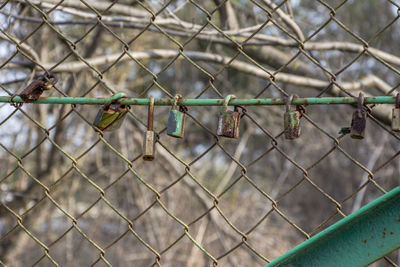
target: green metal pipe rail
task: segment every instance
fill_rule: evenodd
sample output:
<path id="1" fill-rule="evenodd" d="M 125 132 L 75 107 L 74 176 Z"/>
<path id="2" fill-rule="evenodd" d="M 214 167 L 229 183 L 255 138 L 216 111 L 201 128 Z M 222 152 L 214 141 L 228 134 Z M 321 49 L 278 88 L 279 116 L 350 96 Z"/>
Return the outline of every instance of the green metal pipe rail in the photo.
<path id="1" fill-rule="evenodd" d="M 121 104 L 130 105 L 149 105 L 150 99 L 148 98 L 126 98 L 122 92 L 108 98 L 67 97 L 44 97 L 32 102 L 35 104 L 70 104 L 93 105 L 101 105 L 113 102 L 117 102 Z M 358 100 L 357 97 L 310 97 L 308 98 L 296 98 L 290 103 L 293 105 L 297 105 L 344 104 L 356 104 Z M 228 105 L 233 106 L 239 105 L 242 106 L 277 105 L 285 105 L 285 98 L 267 98 L 263 99 L 234 99 L 230 101 Z M 177 105 L 186 106 L 219 106 L 223 105 L 224 99 L 180 99 Z M 373 96 L 373 97 L 364 97 L 364 104 L 395 104 L 396 98 L 395 96 Z M 11 96 L 0 96 L 0 102 L 19 103 L 25 103 L 19 96 L 9 97 Z M 159 99 L 154 99 L 154 105 L 161 106 L 170 106 L 174 104 L 174 99 L 168 99 L 163 98 Z"/>
<path id="2" fill-rule="evenodd" d="M 299 267 L 301 266 L 318 267 L 322 266 L 327 267 L 341 266 L 342 267 L 366 266 L 400 247 L 400 186 L 396 188 L 368 204 L 357 211 L 334 224 L 301 244 L 270 263 L 265 267 Z"/>

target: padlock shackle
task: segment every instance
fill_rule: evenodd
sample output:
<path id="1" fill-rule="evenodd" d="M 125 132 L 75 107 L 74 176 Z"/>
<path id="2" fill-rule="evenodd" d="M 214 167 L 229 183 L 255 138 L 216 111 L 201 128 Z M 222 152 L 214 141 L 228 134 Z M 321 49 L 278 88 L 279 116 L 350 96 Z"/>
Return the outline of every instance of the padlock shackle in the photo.
<path id="1" fill-rule="evenodd" d="M 182 95 L 178 94 L 177 93 L 174 97 L 174 101 L 172 109 L 179 109 L 177 108 L 178 106 L 178 102 L 182 97 Z"/>
<path id="2" fill-rule="evenodd" d="M 290 95 L 286 98 L 285 99 L 286 112 L 289 112 L 290 110 L 290 106 L 293 100 L 294 96 L 292 93 L 291 95 Z"/>
<path id="3" fill-rule="evenodd" d="M 125 98 L 126 98 L 126 94 L 122 92 L 120 92 L 113 95 L 113 96 L 106 100 L 109 100 L 103 104 L 105 105 L 103 106 L 110 106 L 112 104 L 117 103 L 120 99 Z"/>
<path id="4" fill-rule="evenodd" d="M 185 113 L 188 110 L 187 107 L 181 105 L 180 104 L 178 109 L 178 101 L 181 100 L 182 100 L 182 95 L 178 94 L 177 93 L 174 97 L 174 101 L 172 107 L 172 109 L 175 109 Z"/>
<path id="5" fill-rule="evenodd" d="M 361 110 L 363 109 L 364 101 L 364 95 L 361 91 L 358 97 L 357 107 L 360 111 Z"/>
<path id="6" fill-rule="evenodd" d="M 46 72 L 48 73 L 39 76 L 38 80 L 43 81 L 44 83 L 44 89 L 50 89 L 46 87 L 51 87 L 55 85 L 58 81 L 58 79 L 57 75 L 51 72 Z"/>
<path id="7" fill-rule="evenodd" d="M 229 102 L 235 98 L 236 98 L 236 96 L 232 94 L 227 95 L 224 99 L 223 106 L 223 110 L 225 111 L 229 110 L 228 109 Z"/>
<path id="8" fill-rule="evenodd" d="M 154 108 L 154 98 L 152 95 L 150 98 L 148 110 L 148 117 L 147 130 L 149 131 L 153 131 L 153 124 Z"/>

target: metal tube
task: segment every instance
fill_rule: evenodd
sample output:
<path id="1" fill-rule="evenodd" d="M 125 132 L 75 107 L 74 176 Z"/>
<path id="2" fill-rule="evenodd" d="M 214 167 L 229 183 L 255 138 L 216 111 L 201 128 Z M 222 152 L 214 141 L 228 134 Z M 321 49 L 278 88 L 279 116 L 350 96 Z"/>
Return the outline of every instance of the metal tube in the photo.
<path id="1" fill-rule="evenodd" d="M 268 264 L 266 267 L 272 267 L 289 266 L 293 267 L 308 266 L 318 266 L 331 267 L 338 266 L 366 266 L 400 247 L 400 186 L 396 188 L 368 204 L 357 211 L 341 220 L 304 242 Z"/>
<path id="2" fill-rule="evenodd" d="M 152 97 L 151 96 L 150 101 L 148 109 L 148 119 L 147 130 L 149 131 L 153 131 L 153 124 L 154 108 L 154 98 Z"/>
<path id="3" fill-rule="evenodd" d="M 70 104 L 93 105 L 102 105 L 116 100 L 113 97 L 105 98 L 69 97 L 43 97 L 35 101 L 31 102 L 31 104 Z M 349 104 L 357 104 L 357 97 L 353 98 L 353 97 L 311 97 L 307 98 L 298 98 L 292 101 L 292 105 L 314 105 Z M 244 106 L 276 105 L 285 105 L 285 98 L 267 98 L 263 99 L 235 99 L 230 101 L 228 105 L 233 106 L 239 105 Z M 222 106 L 225 99 L 182 99 L 178 101 L 178 105 L 183 106 Z M 373 96 L 373 97 L 364 97 L 364 104 L 395 104 L 396 96 Z M 147 98 L 123 98 L 117 103 L 128 105 L 149 105 L 151 99 Z M 168 99 L 163 98 L 159 99 L 154 99 L 154 105 L 161 106 L 172 106 L 174 102 L 174 99 Z M 10 96 L 0 96 L 0 102 L 19 103 L 23 103 L 23 100 L 18 96 L 13 97 L 12 102 Z"/>

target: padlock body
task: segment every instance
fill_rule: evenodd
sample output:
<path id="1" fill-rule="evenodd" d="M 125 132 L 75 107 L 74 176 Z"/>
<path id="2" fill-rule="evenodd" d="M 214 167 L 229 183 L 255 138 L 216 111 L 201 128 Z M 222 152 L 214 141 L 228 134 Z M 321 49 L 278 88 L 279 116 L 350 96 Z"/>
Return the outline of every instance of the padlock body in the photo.
<path id="1" fill-rule="evenodd" d="M 392 130 L 396 132 L 400 132 L 400 108 L 394 108 L 392 111 Z"/>
<path id="2" fill-rule="evenodd" d="M 155 145 L 155 135 L 154 131 L 146 131 L 144 140 L 143 149 L 143 160 L 147 161 L 151 161 L 154 159 Z"/>
<path id="3" fill-rule="evenodd" d="M 366 113 L 364 110 L 358 109 L 355 111 L 354 112 L 352 118 L 350 134 L 350 137 L 354 139 L 363 139 L 365 134 L 366 122 Z"/>
<path id="4" fill-rule="evenodd" d="M 128 106 L 124 105 L 111 105 L 108 107 L 104 107 L 100 109 L 94 121 L 93 125 L 95 126 L 102 131 L 108 131 L 118 129 L 121 125 L 128 111 Z"/>
<path id="5" fill-rule="evenodd" d="M 31 102 L 37 100 L 43 92 L 45 83 L 44 82 L 39 80 L 35 80 L 24 89 L 19 95 L 24 101 L 25 102 Z"/>
<path id="6" fill-rule="evenodd" d="M 239 136 L 240 113 L 236 111 L 232 111 L 228 110 L 229 111 L 221 111 L 219 115 L 218 120 L 217 135 L 220 136 L 230 138 L 238 138 Z"/>
<path id="7" fill-rule="evenodd" d="M 288 139 L 295 139 L 299 137 L 300 135 L 300 112 L 298 111 L 288 111 L 284 113 L 284 130 L 285 138 Z"/>
<path id="8" fill-rule="evenodd" d="M 176 109 L 172 109 L 169 113 L 167 128 L 167 134 L 173 137 L 179 138 L 183 138 L 184 134 L 185 118 L 185 113 L 182 112 Z"/>

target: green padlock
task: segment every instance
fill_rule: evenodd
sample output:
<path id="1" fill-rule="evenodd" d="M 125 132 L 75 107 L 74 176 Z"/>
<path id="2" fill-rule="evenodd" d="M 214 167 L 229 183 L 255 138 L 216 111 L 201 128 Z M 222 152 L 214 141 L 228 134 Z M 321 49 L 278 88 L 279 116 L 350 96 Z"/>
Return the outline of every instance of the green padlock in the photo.
<path id="1" fill-rule="evenodd" d="M 285 138 L 289 140 L 295 139 L 299 137 L 300 135 L 301 130 L 300 125 L 300 112 L 296 110 L 295 111 L 291 111 L 290 109 L 290 105 L 292 101 L 294 96 L 290 95 L 286 100 L 286 111 L 284 114 L 284 130 Z"/>
<path id="2" fill-rule="evenodd" d="M 130 107 L 127 105 L 118 104 L 118 100 L 126 97 L 124 93 L 116 93 L 112 98 L 112 102 L 104 105 L 99 111 L 93 123 L 93 125 L 102 131 L 107 131 L 114 130 L 120 127 Z"/>
<path id="3" fill-rule="evenodd" d="M 184 107 L 180 106 L 177 105 L 178 101 L 178 100 L 182 98 L 179 94 L 174 97 L 174 103 L 172 108 L 169 113 L 167 128 L 167 134 L 170 136 L 177 138 L 183 138 L 184 134 L 185 118 Z"/>

